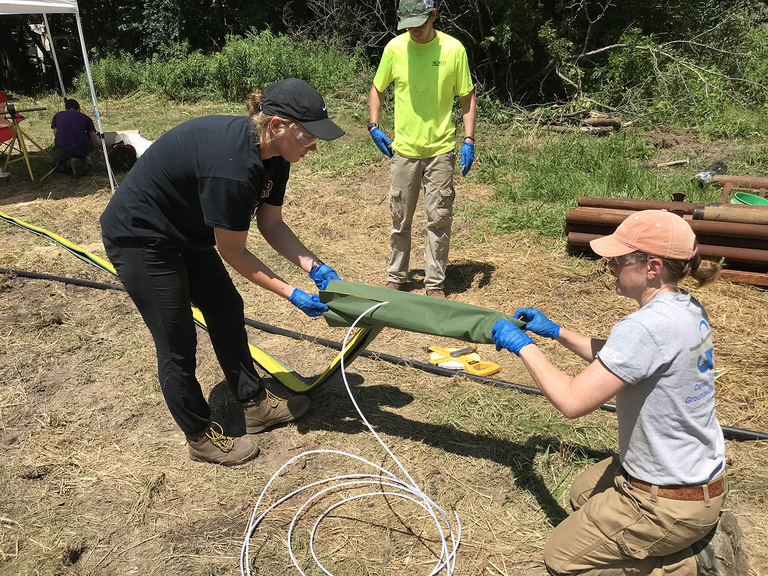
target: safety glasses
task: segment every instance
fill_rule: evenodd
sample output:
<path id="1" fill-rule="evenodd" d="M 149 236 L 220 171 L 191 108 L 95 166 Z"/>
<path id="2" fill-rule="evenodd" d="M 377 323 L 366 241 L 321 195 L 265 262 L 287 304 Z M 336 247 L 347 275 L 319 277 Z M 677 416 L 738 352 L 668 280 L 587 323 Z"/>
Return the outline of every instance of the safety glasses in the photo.
<path id="1" fill-rule="evenodd" d="M 318 138 L 304 132 L 304 129 L 300 125 L 296 123 L 290 124 L 290 128 L 299 141 L 307 148 L 311 147 L 317 144 Z"/>
<path id="2" fill-rule="evenodd" d="M 608 262 L 614 264 L 617 266 L 623 266 L 631 263 L 647 261 L 650 257 L 649 255 L 641 252 L 634 252 L 624 255 L 610 258 Z"/>

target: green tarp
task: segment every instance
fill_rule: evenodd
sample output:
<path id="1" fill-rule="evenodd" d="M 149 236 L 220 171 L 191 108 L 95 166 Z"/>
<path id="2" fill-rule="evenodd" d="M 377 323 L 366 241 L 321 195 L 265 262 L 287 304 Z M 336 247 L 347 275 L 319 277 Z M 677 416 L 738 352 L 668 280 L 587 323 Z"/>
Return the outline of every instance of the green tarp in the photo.
<path id="1" fill-rule="evenodd" d="M 445 337 L 481 344 L 493 343 L 490 330 L 498 319 L 510 320 L 523 328 L 524 323 L 505 314 L 485 308 L 450 300 L 343 281 L 333 280 L 320 295 L 320 300 L 329 306 L 329 311 L 322 314 L 330 327 L 348 327 L 369 308 L 377 303 L 389 302 L 366 315 L 356 326 L 362 327 L 387 327 Z"/>

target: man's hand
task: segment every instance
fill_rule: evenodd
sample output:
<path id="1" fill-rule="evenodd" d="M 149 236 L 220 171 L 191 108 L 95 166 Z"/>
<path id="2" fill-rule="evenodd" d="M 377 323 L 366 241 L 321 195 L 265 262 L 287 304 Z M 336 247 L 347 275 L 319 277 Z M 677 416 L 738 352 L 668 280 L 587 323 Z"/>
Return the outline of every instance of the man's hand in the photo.
<path id="1" fill-rule="evenodd" d="M 288 300 L 308 316 L 312 317 L 316 317 L 321 315 L 328 310 L 328 306 L 320 301 L 318 295 L 314 294 L 311 296 L 305 292 L 295 287 Z"/>
<path id="2" fill-rule="evenodd" d="M 497 352 L 503 348 L 518 355 L 522 348 L 530 344 L 535 344 L 530 337 L 523 332 L 516 324 L 507 320 L 499 319 L 494 325 L 492 329 L 492 338 L 496 346 Z"/>
<path id="3" fill-rule="evenodd" d="M 474 159 L 474 144 L 470 142 L 464 141 L 461 149 L 460 156 L 460 165 L 463 167 L 462 172 L 462 176 L 466 176 L 470 169 L 473 163 Z"/>
<path id="4" fill-rule="evenodd" d="M 560 326 L 548 319 L 542 312 L 537 309 L 525 308 L 520 308 L 514 312 L 513 317 L 522 320 L 526 322 L 525 330 L 529 330 L 538 335 L 554 339 L 559 335 L 560 330 Z"/>
<path id="5" fill-rule="evenodd" d="M 315 267 L 309 272 L 309 276 L 315 283 L 319 290 L 325 290 L 328 284 L 332 280 L 342 280 L 335 271 L 336 270 L 321 262 L 319 266 Z"/>
<path id="6" fill-rule="evenodd" d="M 391 142 L 384 132 L 377 127 L 371 130 L 370 133 L 371 137 L 376 145 L 384 155 L 390 158 L 392 157 L 392 153 Z"/>

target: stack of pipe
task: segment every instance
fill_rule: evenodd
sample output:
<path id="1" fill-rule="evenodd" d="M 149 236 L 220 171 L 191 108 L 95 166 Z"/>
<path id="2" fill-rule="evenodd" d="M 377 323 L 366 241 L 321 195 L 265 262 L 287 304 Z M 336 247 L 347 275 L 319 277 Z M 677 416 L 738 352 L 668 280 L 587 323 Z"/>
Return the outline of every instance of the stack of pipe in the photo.
<path id="1" fill-rule="evenodd" d="M 569 249 L 587 249 L 591 240 L 613 233 L 620 223 L 633 212 L 651 209 L 664 209 L 679 215 L 687 220 L 697 237 L 701 257 L 715 260 L 724 259 L 723 278 L 727 281 L 768 286 L 768 206 L 725 204 L 696 204 L 679 201 L 655 201 L 584 196 L 578 198 L 578 207 L 566 213 L 565 229 Z"/>

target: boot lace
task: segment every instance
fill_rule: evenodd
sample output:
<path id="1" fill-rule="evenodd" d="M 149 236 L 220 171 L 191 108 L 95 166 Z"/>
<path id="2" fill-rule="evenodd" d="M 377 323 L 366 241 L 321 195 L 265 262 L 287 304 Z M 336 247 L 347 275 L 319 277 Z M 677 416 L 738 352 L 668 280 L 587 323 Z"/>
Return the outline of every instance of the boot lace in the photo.
<path id="1" fill-rule="evenodd" d="M 215 446 L 224 452 L 231 452 L 234 448 L 234 438 L 224 435 L 222 426 L 216 422 L 211 422 L 205 433 L 206 438 Z M 218 428 L 218 430 L 214 429 L 214 426 Z"/>

